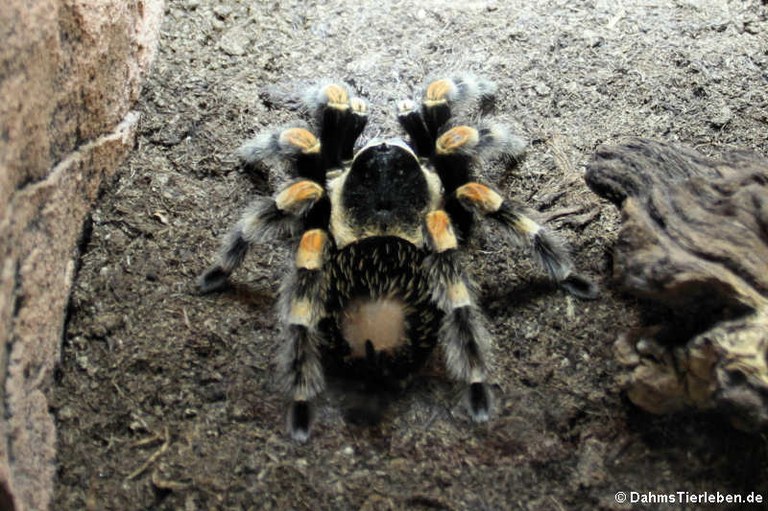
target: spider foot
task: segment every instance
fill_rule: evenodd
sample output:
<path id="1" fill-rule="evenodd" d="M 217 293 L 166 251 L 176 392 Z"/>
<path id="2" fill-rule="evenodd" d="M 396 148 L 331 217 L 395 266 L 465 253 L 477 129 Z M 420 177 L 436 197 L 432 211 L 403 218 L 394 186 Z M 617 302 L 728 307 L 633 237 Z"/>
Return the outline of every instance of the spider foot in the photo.
<path id="1" fill-rule="evenodd" d="M 303 443 L 307 441 L 310 435 L 310 429 L 312 410 L 309 402 L 305 400 L 296 400 L 291 403 L 288 412 L 288 427 L 289 433 L 294 440 Z"/>
<path id="2" fill-rule="evenodd" d="M 214 265 L 199 276 L 196 282 L 198 290 L 202 294 L 206 294 L 221 291 L 228 287 L 228 281 L 229 273 L 224 270 L 220 265 Z"/>
<path id="3" fill-rule="evenodd" d="M 597 298 L 599 294 L 599 287 L 593 282 L 585 277 L 575 273 L 572 273 L 559 283 L 561 287 L 577 298 L 588 300 L 593 300 Z"/>
<path id="4" fill-rule="evenodd" d="M 476 382 L 470 384 L 468 391 L 469 412 L 471 417 L 474 422 L 480 423 L 488 421 L 490 414 L 491 395 L 488 386 L 483 382 Z"/>

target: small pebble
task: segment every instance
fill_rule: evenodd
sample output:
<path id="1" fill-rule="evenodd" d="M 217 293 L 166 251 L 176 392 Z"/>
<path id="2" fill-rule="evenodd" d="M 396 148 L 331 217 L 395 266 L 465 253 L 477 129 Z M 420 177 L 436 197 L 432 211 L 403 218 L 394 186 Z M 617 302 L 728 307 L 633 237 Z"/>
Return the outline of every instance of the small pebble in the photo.
<path id="1" fill-rule="evenodd" d="M 225 5 L 218 5 L 213 8 L 214 15 L 221 19 L 226 19 L 232 12 L 232 7 Z"/>

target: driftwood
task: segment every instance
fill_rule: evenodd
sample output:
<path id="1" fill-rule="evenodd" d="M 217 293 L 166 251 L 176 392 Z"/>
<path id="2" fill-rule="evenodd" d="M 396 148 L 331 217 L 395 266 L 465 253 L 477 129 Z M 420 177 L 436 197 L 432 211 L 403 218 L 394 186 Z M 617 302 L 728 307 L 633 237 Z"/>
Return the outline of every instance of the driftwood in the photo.
<path id="1" fill-rule="evenodd" d="M 621 335 L 615 347 L 619 361 L 630 369 L 625 381 L 629 397 L 637 405 L 653 413 L 665 413 L 691 406 L 701 409 L 722 411 L 741 429 L 756 430 L 768 428 L 768 160 L 749 152 L 736 152 L 725 155 L 722 160 L 713 160 L 693 151 L 646 140 L 636 140 L 624 145 L 600 148 L 589 165 L 586 176 L 589 187 L 621 209 L 622 223 L 614 253 L 614 277 L 629 293 L 662 305 L 655 313 L 666 318 L 663 325 Z"/>

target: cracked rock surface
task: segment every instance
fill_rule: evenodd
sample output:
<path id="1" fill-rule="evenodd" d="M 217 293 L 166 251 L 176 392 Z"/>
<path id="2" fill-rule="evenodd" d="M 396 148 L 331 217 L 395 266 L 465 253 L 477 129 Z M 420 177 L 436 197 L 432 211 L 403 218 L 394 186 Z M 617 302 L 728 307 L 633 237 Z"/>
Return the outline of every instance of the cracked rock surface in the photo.
<path id="1" fill-rule="evenodd" d="M 162 13 L 162 0 L 80 2 L 67 0 L 5 0 L 0 10 L 0 176 L 0 343 L 0 378 L 3 386 L 0 434 L 0 509 L 45 510 L 51 502 L 55 474 L 56 434 L 48 396 L 60 354 L 70 292 L 79 257 L 79 244 L 85 219 L 105 179 L 112 176 L 134 142 L 139 116 L 132 110 L 155 49 Z"/>

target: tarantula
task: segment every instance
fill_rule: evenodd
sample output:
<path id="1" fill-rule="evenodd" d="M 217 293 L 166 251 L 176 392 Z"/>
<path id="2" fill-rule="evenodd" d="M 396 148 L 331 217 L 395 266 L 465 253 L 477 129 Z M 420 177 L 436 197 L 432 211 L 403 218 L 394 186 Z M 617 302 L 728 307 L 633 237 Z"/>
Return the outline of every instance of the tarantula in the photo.
<path id="1" fill-rule="evenodd" d="M 224 288 L 230 275 L 241 263 L 250 245 L 288 238 L 295 244 L 295 261 L 280 289 L 279 309 L 282 337 L 278 365 L 280 380 L 289 398 L 288 429 L 293 438 L 303 442 L 309 437 L 313 399 L 325 389 L 325 372 L 336 369 L 365 378 L 404 379 L 422 365 L 435 346 L 441 346 L 448 375 L 467 384 L 468 410 L 475 422 L 488 420 L 492 397 L 487 384 L 489 350 L 492 343 L 474 298 L 473 286 L 462 265 L 462 249 L 472 232 L 476 218 L 490 218 L 517 242 L 525 244 L 553 280 L 577 297 L 595 298 L 596 286 L 575 272 L 570 258 L 558 238 L 526 215 L 524 207 L 504 198 L 490 187 L 473 180 L 475 166 L 485 158 L 516 157 L 523 153 L 524 143 L 497 124 L 451 125 L 452 110 L 471 101 L 484 102 L 493 98 L 494 84 L 465 75 L 432 81 L 425 88 L 420 106 L 408 100 L 398 104 L 398 119 L 410 139 L 373 140 L 355 152 L 354 147 L 367 122 L 366 103 L 350 95 L 348 85 L 330 82 L 313 88 L 304 99 L 316 119 L 318 136 L 303 127 L 292 127 L 259 136 L 242 147 L 239 154 L 246 165 L 275 160 L 287 161 L 293 180 L 272 198 L 257 198 L 224 239 L 217 262 L 198 278 L 198 286 L 204 293 Z"/>

